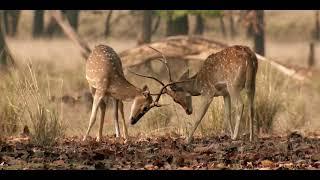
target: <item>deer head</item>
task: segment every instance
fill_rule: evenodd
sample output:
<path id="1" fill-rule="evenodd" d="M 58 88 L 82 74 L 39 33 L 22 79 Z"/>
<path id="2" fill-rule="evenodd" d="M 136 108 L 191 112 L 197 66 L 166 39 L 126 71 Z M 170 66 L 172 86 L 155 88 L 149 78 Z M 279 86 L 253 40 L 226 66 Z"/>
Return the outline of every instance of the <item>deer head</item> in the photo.
<path id="1" fill-rule="evenodd" d="M 163 82 L 156 78 L 151 76 L 148 76 L 136 73 L 129 70 L 132 73 L 139 76 L 152 79 L 162 85 L 162 89 L 161 89 L 159 94 L 157 94 L 157 97 L 153 104 L 153 108 L 155 106 L 159 106 L 158 102 L 161 95 L 165 93 L 172 97 L 172 99 L 182 107 L 188 115 L 192 114 L 193 109 L 192 108 L 192 96 L 187 92 L 182 90 L 178 91 L 173 91 L 171 87 L 175 87 L 176 84 L 182 83 L 188 81 L 185 77 L 187 75 L 183 75 L 179 80 L 175 82 L 173 81 L 171 76 L 171 72 L 166 59 L 164 55 L 159 51 L 149 46 L 152 49 L 161 54 L 162 58 L 163 59 L 156 59 L 159 60 L 165 64 L 169 77 L 169 79 L 170 83 L 165 85 Z M 188 72 L 187 76 L 188 74 L 189 76 L 189 70 Z M 169 85 L 170 89 L 166 87 L 168 87 Z"/>
<path id="2" fill-rule="evenodd" d="M 154 105 L 153 104 L 153 100 L 149 90 L 147 86 L 145 85 L 142 90 L 141 93 L 134 98 L 133 103 L 131 107 L 130 117 L 129 118 L 131 122 L 132 125 L 136 124 L 144 114 L 150 110 Z"/>
<path id="3" fill-rule="evenodd" d="M 170 86 L 170 90 L 168 90 L 168 94 L 172 94 L 169 96 L 173 97 L 173 100 L 177 103 L 181 105 L 185 110 L 188 115 L 192 114 L 193 109 L 192 108 L 192 98 L 191 94 L 184 89 L 183 86 L 179 86 L 183 84 L 183 82 L 188 82 L 189 76 L 189 68 L 178 80 L 177 82 L 172 82 Z"/>

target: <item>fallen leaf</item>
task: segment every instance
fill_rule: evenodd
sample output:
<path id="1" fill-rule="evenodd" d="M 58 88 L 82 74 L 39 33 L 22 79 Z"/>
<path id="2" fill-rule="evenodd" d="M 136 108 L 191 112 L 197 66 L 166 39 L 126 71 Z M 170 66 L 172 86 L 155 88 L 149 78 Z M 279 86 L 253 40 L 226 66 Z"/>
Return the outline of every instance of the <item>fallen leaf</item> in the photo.
<path id="1" fill-rule="evenodd" d="M 57 161 L 53 161 L 53 164 L 60 166 L 64 166 L 65 164 L 66 163 L 62 160 L 55 160 Z"/>
<path id="2" fill-rule="evenodd" d="M 96 168 L 94 169 L 105 169 L 105 164 L 104 163 L 99 161 L 100 162 L 95 163 L 94 167 Z"/>
<path id="3" fill-rule="evenodd" d="M 269 167 L 265 167 L 261 168 L 258 168 L 258 170 L 271 170 L 271 168 Z"/>
<path id="4" fill-rule="evenodd" d="M 274 163 L 272 161 L 268 160 L 263 160 L 262 162 L 261 160 L 261 165 L 264 167 L 272 167 Z"/>
<path id="5" fill-rule="evenodd" d="M 165 168 L 163 169 L 171 170 L 172 168 L 170 164 L 166 162 L 165 162 L 163 167 Z"/>
<path id="6" fill-rule="evenodd" d="M 320 153 L 319 153 L 312 155 L 311 158 L 312 161 L 320 161 Z"/>
<path id="7" fill-rule="evenodd" d="M 225 168 L 226 167 L 224 163 L 220 163 L 216 165 L 216 168 Z"/>
<path id="8" fill-rule="evenodd" d="M 151 164 L 148 164 L 144 166 L 144 169 L 149 170 L 154 170 L 155 168 L 155 166 Z"/>
<path id="9" fill-rule="evenodd" d="M 289 169 L 293 168 L 293 163 L 286 163 L 285 162 L 284 167 Z"/>
<path id="10" fill-rule="evenodd" d="M 185 166 L 183 167 L 179 167 L 178 170 L 193 170 L 193 168 Z"/>

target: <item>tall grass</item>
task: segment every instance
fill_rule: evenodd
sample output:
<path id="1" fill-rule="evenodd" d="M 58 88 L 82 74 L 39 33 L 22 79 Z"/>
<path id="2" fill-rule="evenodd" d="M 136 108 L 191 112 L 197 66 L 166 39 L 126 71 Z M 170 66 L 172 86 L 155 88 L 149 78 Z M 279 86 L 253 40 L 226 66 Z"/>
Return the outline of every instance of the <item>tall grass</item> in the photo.
<path id="1" fill-rule="evenodd" d="M 259 70 L 260 72 L 257 77 L 256 84 L 255 108 L 255 118 L 258 130 L 268 133 L 272 130 L 272 126 L 275 119 L 279 112 L 283 111 L 284 105 L 283 103 L 285 98 L 283 93 L 285 90 L 285 88 L 288 84 L 288 79 L 283 76 L 282 74 L 275 70 L 268 64 L 267 65 L 261 66 Z"/>
<path id="2" fill-rule="evenodd" d="M 59 104 L 49 102 L 50 89 L 46 86 L 50 83 L 45 83 L 45 78 L 36 74 L 31 64 L 28 64 L 26 69 L 21 68 L 21 69 L 12 71 L 2 83 L 3 96 L 1 98 L 2 111 L 5 118 L 1 118 L 1 123 L 9 125 L 14 123 L 14 127 L 22 127 L 25 125 L 31 126 L 31 139 L 35 144 L 44 145 L 51 145 L 57 138 L 63 136 L 64 128 L 61 122 L 61 108 L 59 108 Z M 16 131 L 10 131 L 11 135 Z"/>

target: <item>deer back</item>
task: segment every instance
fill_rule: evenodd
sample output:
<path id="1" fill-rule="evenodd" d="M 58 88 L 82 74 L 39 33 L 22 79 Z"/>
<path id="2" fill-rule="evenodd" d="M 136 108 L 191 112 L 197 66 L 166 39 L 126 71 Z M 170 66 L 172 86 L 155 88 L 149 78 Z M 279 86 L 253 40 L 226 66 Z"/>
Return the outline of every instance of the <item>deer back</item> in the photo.
<path id="1" fill-rule="evenodd" d="M 117 82 L 125 81 L 124 74 L 122 68 L 122 64 L 120 59 L 116 52 L 110 47 L 106 45 L 99 45 L 94 48 L 89 56 L 87 61 L 86 64 L 86 77 L 90 85 L 91 86 L 98 89 L 108 89 L 108 87 L 107 86 L 111 85 L 116 82 Z"/>
<path id="2" fill-rule="evenodd" d="M 240 46 L 232 46 L 225 49 L 219 52 L 213 54 L 208 57 L 203 64 L 196 77 L 196 85 L 202 90 L 200 90 L 211 94 L 213 93 L 218 89 L 214 87 L 218 83 L 226 83 L 228 89 L 240 89 L 244 88 L 246 80 L 246 72 L 248 67 L 252 69 L 253 61 L 256 60 L 255 55 L 248 47 L 244 46 Z"/>

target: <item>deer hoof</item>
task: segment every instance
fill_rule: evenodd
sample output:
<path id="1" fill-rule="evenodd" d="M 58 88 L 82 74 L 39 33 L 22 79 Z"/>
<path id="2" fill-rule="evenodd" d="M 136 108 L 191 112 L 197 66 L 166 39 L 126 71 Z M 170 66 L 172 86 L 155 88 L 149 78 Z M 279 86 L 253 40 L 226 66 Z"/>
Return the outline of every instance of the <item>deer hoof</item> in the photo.
<path id="1" fill-rule="evenodd" d="M 98 136 L 96 139 L 96 142 L 100 142 L 101 140 L 100 136 L 99 138 Z"/>
<path id="2" fill-rule="evenodd" d="M 234 141 L 237 140 L 237 136 L 233 135 L 232 137 L 231 135 L 231 139 Z"/>

